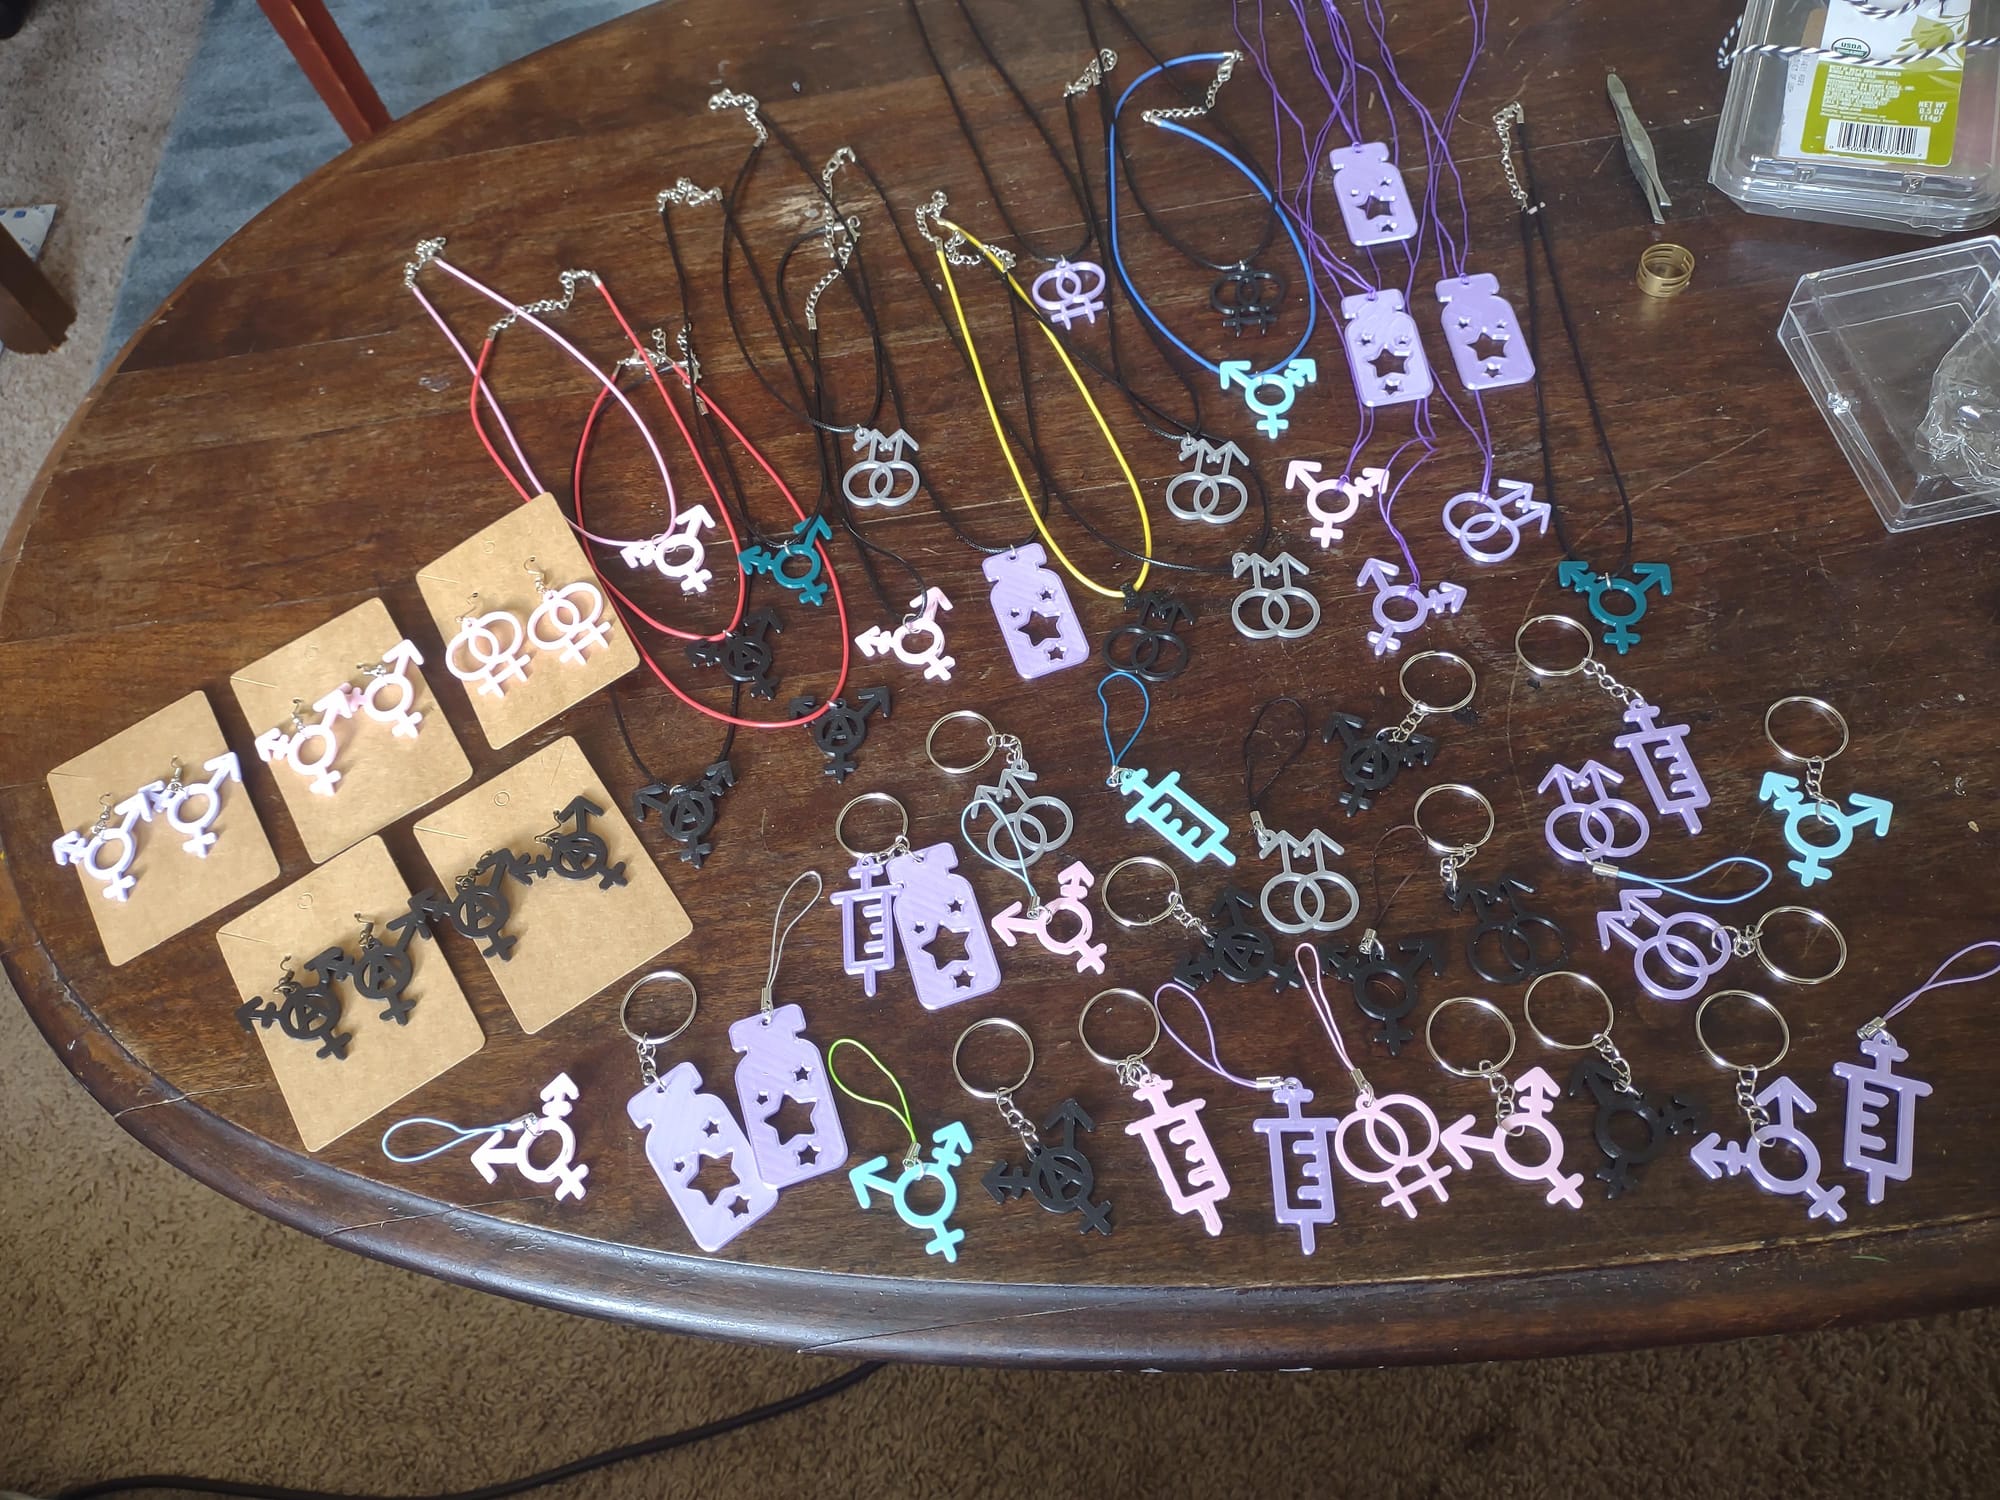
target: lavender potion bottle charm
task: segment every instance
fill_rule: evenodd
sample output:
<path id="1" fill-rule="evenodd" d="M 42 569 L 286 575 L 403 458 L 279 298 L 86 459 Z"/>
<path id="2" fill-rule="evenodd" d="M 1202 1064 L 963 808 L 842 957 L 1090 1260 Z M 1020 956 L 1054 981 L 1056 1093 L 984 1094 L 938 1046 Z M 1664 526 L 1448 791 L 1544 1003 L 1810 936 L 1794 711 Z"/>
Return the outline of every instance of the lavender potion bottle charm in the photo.
<path id="1" fill-rule="evenodd" d="M 972 886 L 956 869 L 956 854 L 949 841 L 891 856 L 886 868 L 890 881 L 899 889 L 891 911 L 919 1002 L 930 1011 L 993 992 L 1002 977 Z"/>
<path id="2" fill-rule="evenodd" d="M 1315 1094 L 1296 1080 L 1288 1079 L 1273 1091 L 1273 1100 L 1286 1108 L 1286 1114 L 1254 1120 L 1252 1130 L 1265 1137 L 1269 1147 L 1275 1215 L 1279 1224 L 1299 1229 L 1302 1253 L 1310 1256 L 1316 1250 L 1316 1228 L 1336 1222 L 1336 1210 L 1332 1170 L 1332 1143 L 1339 1125 L 1339 1116 L 1308 1117 L 1302 1113 L 1302 1106 L 1311 1102 Z M 1292 1184 L 1292 1162 L 1297 1161 L 1298 1187 Z"/>
<path id="3" fill-rule="evenodd" d="M 1405 309 L 1401 291 L 1387 289 L 1342 298 L 1341 310 L 1344 320 L 1343 341 L 1357 394 L 1365 407 L 1374 408 L 1420 401 L 1433 394 L 1434 380 L 1413 319 Z"/>
<path id="4" fill-rule="evenodd" d="M 1018 675 L 1031 681 L 1089 660 L 1092 651 L 1060 576 L 1046 565 L 1046 554 L 1041 545 L 1032 542 L 986 558 L 981 567 L 992 586 L 989 600 Z"/>
<path id="5" fill-rule="evenodd" d="M 738 1021 L 730 1027 L 731 1046 L 742 1055 L 734 1077 L 746 1134 L 752 1145 L 759 1175 L 777 1190 L 844 1167 L 849 1151 L 819 1049 L 804 1034 L 804 1015 L 798 1004 L 785 1004 Z M 808 1118 L 797 1128 L 783 1118 L 788 1106 L 802 1106 Z"/>
<path id="6" fill-rule="evenodd" d="M 1524 384 L 1533 379 L 1537 369 L 1508 302 L 1500 293 L 1497 277 L 1482 273 L 1441 280 L 1435 286 L 1443 334 L 1452 352 L 1461 384 L 1470 392 Z"/>
<path id="7" fill-rule="evenodd" d="M 1887 1181 L 1908 1181 L 1912 1173 L 1914 1140 L 1914 1111 L 1917 1100 L 1934 1092 L 1930 1084 L 1894 1070 L 1909 1055 L 1884 1028 L 1862 1036 L 1859 1046 L 1869 1063 L 1837 1062 L 1832 1071 L 1847 1083 L 1847 1103 L 1843 1141 L 1843 1161 L 1848 1169 L 1867 1176 L 1869 1203 L 1882 1203 Z M 1893 1126 L 1885 1125 L 1881 1112 L 1893 1106 L 1896 1112 Z"/>
<path id="8" fill-rule="evenodd" d="M 777 1201 L 777 1190 L 760 1176 L 751 1143 L 721 1098 L 701 1091 L 701 1076 L 694 1064 L 685 1060 L 628 1100 L 628 1116 L 645 1135 L 648 1160 L 694 1240 L 707 1253 L 719 1250 L 770 1211 Z M 711 1195 L 695 1183 L 708 1160 L 725 1161 L 736 1181 Z"/>
<path id="9" fill-rule="evenodd" d="M 1381 142 L 1363 142 L 1330 150 L 1329 159 L 1333 174 L 1333 188 L 1350 241 L 1359 248 L 1411 239 L 1418 229 L 1418 219 L 1399 169 L 1391 160 L 1389 146 Z"/>
<path id="10" fill-rule="evenodd" d="M 830 899 L 841 912 L 844 970 L 863 980 L 864 992 L 870 999 L 876 995 L 878 975 L 895 968 L 896 956 L 893 911 L 900 888 L 886 876 L 880 857 L 864 856 L 847 872 L 857 883 L 854 887 L 833 892 Z"/>

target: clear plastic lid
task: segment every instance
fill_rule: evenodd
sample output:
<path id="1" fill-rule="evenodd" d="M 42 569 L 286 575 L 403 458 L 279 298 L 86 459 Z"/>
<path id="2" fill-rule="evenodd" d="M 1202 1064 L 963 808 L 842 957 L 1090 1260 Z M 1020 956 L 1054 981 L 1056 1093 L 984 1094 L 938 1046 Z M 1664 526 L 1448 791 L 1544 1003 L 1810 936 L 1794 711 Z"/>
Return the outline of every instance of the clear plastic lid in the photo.
<path id="1" fill-rule="evenodd" d="M 1962 47 L 1966 39 L 1992 36 L 2000 22 L 1998 0 L 1749 0 L 1737 47 L 1789 47 L 1797 52 L 1737 55 L 1732 69 L 1711 166 L 1711 181 L 1747 211 L 1924 234 L 1945 234 L 1984 226 L 2000 215 L 2000 50 Z M 1907 65 L 1863 66 L 1863 62 L 1906 57 Z"/>

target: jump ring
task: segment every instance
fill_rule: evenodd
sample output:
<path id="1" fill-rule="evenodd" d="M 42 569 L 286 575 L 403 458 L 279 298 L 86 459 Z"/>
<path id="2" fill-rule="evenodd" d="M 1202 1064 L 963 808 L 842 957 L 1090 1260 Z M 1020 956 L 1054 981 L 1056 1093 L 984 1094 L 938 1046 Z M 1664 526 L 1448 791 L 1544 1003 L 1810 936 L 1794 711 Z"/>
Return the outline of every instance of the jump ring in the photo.
<path id="1" fill-rule="evenodd" d="M 1549 679 L 1566 677 L 1581 671 L 1593 658 L 1593 638 L 1591 630 L 1570 616 L 1548 613 L 1533 616 L 1524 621 L 1515 636 L 1514 645 L 1517 658 L 1535 677 Z M 1574 665 L 1566 668 L 1548 668 L 1537 663 L 1528 656 L 1522 646 L 1523 637 L 1533 626 L 1552 622 L 1574 632 L 1582 638 L 1584 649 L 1582 658 Z"/>
<path id="2" fill-rule="evenodd" d="M 1162 1023 L 1156 1004 L 1145 994 L 1129 988 L 1117 987 L 1098 992 L 1088 1000 L 1080 1012 L 1077 1027 L 1079 1037 L 1087 1053 L 1098 1062 L 1115 1069 L 1120 1067 L 1131 1058 L 1144 1059 L 1158 1044 L 1162 1035 Z M 1088 1016 L 1095 1005 L 1113 997 L 1127 997 L 1146 1007 L 1153 1020 L 1153 1037 L 1145 1047 L 1124 1057 L 1111 1057 L 1095 1049 L 1089 1041 L 1085 1027 Z"/>
<path id="3" fill-rule="evenodd" d="M 1026 1084 L 1032 1075 L 1035 1063 L 1035 1049 L 1031 1036 L 1021 1025 L 1004 1017 L 988 1017 L 974 1022 L 961 1033 L 954 1046 L 952 1057 L 953 1071 L 962 1088 L 973 1098 L 983 1100 L 997 1099 L 1003 1094 L 1010 1095 Z M 974 1087 L 966 1078 L 960 1066 L 960 1055 L 965 1042 L 976 1032 L 985 1027 L 997 1027 L 1018 1035 L 1028 1048 L 1028 1060 L 1023 1072 L 1015 1083 L 1003 1089 L 987 1090 Z"/>
<path id="4" fill-rule="evenodd" d="M 619 1021 L 621 1028 L 637 1045 L 656 1047 L 673 1041 L 691 1026 L 698 1007 L 698 993 L 694 984 L 685 974 L 676 969 L 667 968 L 652 971 L 640 977 L 626 991 L 620 1006 Z M 654 1036 L 636 1032 L 629 1023 L 629 1007 L 634 996 L 642 987 L 657 982 L 676 983 L 686 987 L 689 997 L 689 1009 L 687 1015 L 675 1029 L 663 1035 Z"/>
<path id="5" fill-rule="evenodd" d="M 1524 1022 L 1539 1042 L 1553 1050 L 1586 1050 L 1595 1045 L 1597 1037 L 1608 1037 L 1615 1022 L 1615 1010 L 1612 1000 L 1602 986 L 1588 976 L 1577 971 L 1555 970 L 1537 976 L 1528 986 L 1523 996 Z M 1559 978 L 1571 980 L 1596 993 L 1606 1012 L 1605 1024 L 1588 1042 L 1576 1044 L 1563 1043 L 1539 1027 L 1532 1016 L 1532 996 L 1541 982 Z"/>
<path id="6" fill-rule="evenodd" d="M 1405 661 L 1398 675 L 1399 690 L 1411 707 L 1429 716 L 1451 714 L 1470 704 L 1476 692 L 1477 676 L 1469 661 L 1453 652 L 1433 649 L 1416 653 Z M 1447 705 L 1430 704 L 1412 694 L 1407 685 L 1407 678 L 1411 669 L 1419 663 L 1432 659 L 1454 663 L 1468 672 L 1468 687 L 1461 698 Z"/>
<path id="7" fill-rule="evenodd" d="M 1794 905 L 1775 907 L 1758 920 L 1750 934 L 1756 957 L 1771 975 L 1783 982 L 1801 985 L 1815 985 L 1831 980 L 1843 970 L 1848 951 L 1844 936 L 1830 918 L 1816 909 Z M 1772 961 L 1765 951 L 1761 939 L 1762 929 L 1773 917 L 1784 913 L 1794 913 L 1804 916 L 1812 924 L 1830 933 L 1838 945 L 1837 959 L 1830 971 L 1818 976 L 1802 976 L 1790 973 Z"/>
<path id="8" fill-rule="evenodd" d="M 992 759 L 996 749 L 997 732 L 991 722 L 984 715 L 972 710 L 957 710 L 946 714 L 933 723 L 925 742 L 925 755 L 938 770 L 950 775 L 968 774 L 980 769 Z M 934 742 L 937 735 L 947 724 L 961 720 L 972 721 L 984 726 L 986 731 L 986 751 L 978 760 L 965 765 L 952 765 L 939 760 L 934 752 Z"/>
<path id="9" fill-rule="evenodd" d="M 1476 849 L 1483 846 L 1492 836 L 1497 826 L 1494 810 L 1489 800 L 1474 788 L 1461 783 L 1441 783 L 1427 788 L 1418 796 L 1412 810 L 1412 823 L 1433 853 L 1440 855 L 1451 855 L 1465 849 Z M 1421 825 L 1421 809 L 1428 798 L 1441 793 L 1450 793 L 1473 799 L 1484 810 L 1488 826 L 1478 838 L 1465 844 L 1441 842 L 1429 834 Z"/>
<path id="10" fill-rule="evenodd" d="M 1144 929 L 1165 920 L 1173 911 L 1173 898 L 1181 893 L 1177 874 L 1164 861 L 1149 855 L 1140 855 L 1127 858 L 1112 867 L 1099 886 L 1100 902 L 1106 912 L 1120 925 L 1129 929 Z M 1111 894 L 1114 881 L 1123 870 L 1134 865 L 1144 866 L 1157 869 L 1166 875 L 1171 884 L 1171 894 L 1168 901 L 1156 915 L 1142 919 L 1127 918 L 1112 905 Z"/>
<path id="11" fill-rule="evenodd" d="M 1848 723 L 1839 711 L 1824 700 L 1808 695 L 1792 695 L 1774 702 L 1765 713 L 1763 727 L 1767 740 L 1782 758 L 1793 763 L 1805 764 L 1814 759 L 1826 762 L 1837 758 L 1848 746 L 1850 740 Z M 1837 726 L 1840 733 L 1840 744 L 1829 755 L 1812 757 L 1798 755 L 1779 742 L 1772 731 L 1772 719 L 1778 711 L 1790 705 L 1801 705 Z"/>
<path id="12" fill-rule="evenodd" d="M 1453 1075 L 1466 1078 L 1478 1078 L 1504 1069 L 1516 1051 L 1517 1035 L 1514 1025 L 1502 1009 L 1489 1000 L 1473 996 L 1458 996 L 1443 1000 L 1434 1007 L 1427 1018 L 1424 1032 L 1427 1049 L 1442 1068 Z M 1470 1069 L 1462 1068 L 1448 1061 L 1438 1052 L 1432 1035 L 1437 1017 L 1451 1007 L 1460 1004 L 1468 1005 L 1499 1020 L 1506 1030 L 1508 1038 L 1508 1050 L 1497 1062 L 1483 1061 L 1479 1067 Z"/>
<path id="13" fill-rule="evenodd" d="M 1775 1068 L 1788 1054 L 1791 1038 L 1789 1025 L 1777 1007 L 1764 997 L 1745 990 L 1729 989 L 1712 993 L 1702 1001 L 1695 1014 L 1695 1029 L 1698 1044 L 1715 1066 L 1729 1071 L 1759 1073 Z M 1750 1068 L 1724 1057 L 1707 1042 L 1703 1029 L 1703 1019 L 1708 1008 L 1716 1001 L 1731 996 L 1742 998 L 1771 1015 L 1781 1027 L 1781 1041 L 1775 1055 L 1768 1062 Z"/>
<path id="14" fill-rule="evenodd" d="M 907 811 L 896 797 L 884 792 L 872 791 L 858 795 L 845 804 L 836 816 L 833 830 L 836 841 L 849 854 L 857 858 L 880 857 L 894 848 L 897 841 L 906 838 L 910 827 Z M 901 819 L 901 827 L 895 839 L 881 850 L 867 851 L 856 849 L 844 840 L 843 831 L 845 819 L 856 807 L 868 803 L 885 803 L 895 807 Z"/>

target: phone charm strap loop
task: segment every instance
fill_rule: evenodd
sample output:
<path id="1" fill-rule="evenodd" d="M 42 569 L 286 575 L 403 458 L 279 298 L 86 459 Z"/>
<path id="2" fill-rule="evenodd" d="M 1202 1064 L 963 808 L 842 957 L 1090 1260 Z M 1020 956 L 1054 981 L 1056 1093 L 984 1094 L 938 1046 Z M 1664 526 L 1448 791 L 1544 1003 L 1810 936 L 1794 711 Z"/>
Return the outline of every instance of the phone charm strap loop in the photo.
<path id="1" fill-rule="evenodd" d="M 808 869 L 794 877 L 781 896 L 774 915 L 767 977 L 760 993 L 760 1008 L 767 1016 L 774 1008 L 774 989 L 785 944 L 797 923 L 804 918 L 818 901 L 824 890 L 824 882 L 817 870 Z M 784 921 L 785 909 L 794 891 L 809 878 L 815 888 L 801 908 L 788 922 Z"/>

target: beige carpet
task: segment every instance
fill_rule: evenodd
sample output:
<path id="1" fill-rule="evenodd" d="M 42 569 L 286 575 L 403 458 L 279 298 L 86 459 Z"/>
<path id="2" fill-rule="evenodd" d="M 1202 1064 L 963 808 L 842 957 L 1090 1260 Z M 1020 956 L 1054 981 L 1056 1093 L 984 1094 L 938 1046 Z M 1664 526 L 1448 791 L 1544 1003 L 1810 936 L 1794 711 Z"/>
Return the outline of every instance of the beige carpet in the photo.
<path id="1" fill-rule="evenodd" d="M 69 1078 L 0 981 L 0 1488 L 42 1495 L 60 1485 L 121 1473 L 178 1468 L 293 1484 L 409 1492 L 476 1484 L 731 1412 L 823 1379 L 835 1367 L 778 1354 L 670 1339 L 520 1306 L 380 1266 L 282 1229 L 204 1190 L 135 1145 Z M 2000 1317 L 1983 1314 L 1837 1334 L 1532 1365 L 1308 1376 L 1145 1377 L 897 1370 L 812 1411 L 701 1448 L 571 1483 L 562 1496 L 966 1496 L 991 1494 L 1497 1496 L 1990 1495 L 2000 1488 Z M 45 265 L 80 305 L 71 347 L 55 357 L 0 356 L 0 526 L 94 371 L 112 295 L 192 43 L 203 0 L 48 0 L 23 38 L 0 46 L 0 202 L 61 202 Z"/>

